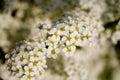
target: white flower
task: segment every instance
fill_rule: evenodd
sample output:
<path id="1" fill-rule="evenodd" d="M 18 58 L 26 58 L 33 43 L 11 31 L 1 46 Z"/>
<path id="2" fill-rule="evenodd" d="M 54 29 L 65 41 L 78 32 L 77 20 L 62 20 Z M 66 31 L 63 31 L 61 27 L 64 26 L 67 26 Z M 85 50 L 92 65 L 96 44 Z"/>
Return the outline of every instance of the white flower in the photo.
<path id="1" fill-rule="evenodd" d="M 76 48 L 75 46 L 71 46 L 63 48 L 63 50 L 64 54 L 68 57 L 69 56 L 73 56 L 75 52 Z"/>
<path id="2" fill-rule="evenodd" d="M 18 67 L 12 66 L 11 70 L 12 69 L 15 73 L 15 76 L 19 77 L 22 76 L 23 72 L 22 67 Z"/>
<path id="3" fill-rule="evenodd" d="M 32 49 L 31 48 L 29 45 L 25 44 L 24 43 L 21 47 L 20 45 L 20 51 L 25 53 L 26 52 L 27 52 Z"/>
<path id="4" fill-rule="evenodd" d="M 83 29 L 81 24 L 79 24 L 81 23 L 77 24 L 73 27 L 72 31 L 77 31 L 75 32 L 81 33 Z"/>
<path id="5" fill-rule="evenodd" d="M 35 38 L 34 40 L 35 46 L 41 47 L 45 47 L 45 44 L 44 39 L 39 38 Z"/>
<path id="6" fill-rule="evenodd" d="M 47 37 L 53 39 L 55 41 L 59 41 L 60 40 L 60 36 L 58 32 L 57 28 L 52 28 L 49 32 L 50 37 Z"/>
<path id="7" fill-rule="evenodd" d="M 72 45 L 75 46 L 80 46 L 80 40 L 81 34 L 80 34 L 76 31 L 72 33 L 71 34 L 73 41 Z"/>
<path id="8" fill-rule="evenodd" d="M 38 53 L 38 56 L 44 56 L 46 53 L 46 48 L 43 46 L 37 46 L 39 47 L 35 47 L 34 51 Z"/>
<path id="9" fill-rule="evenodd" d="M 68 32 L 68 27 L 66 27 L 65 23 L 59 23 L 61 24 L 57 24 L 56 27 L 58 30 L 58 34 L 61 35 L 68 35 L 69 31 Z"/>
<path id="10" fill-rule="evenodd" d="M 28 75 L 23 75 L 21 79 L 20 77 L 20 80 L 36 80 L 35 77 L 30 74 L 26 74 Z"/>
<path id="11" fill-rule="evenodd" d="M 51 36 L 53 37 L 48 37 L 48 40 L 46 40 L 46 45 L 48 46 L 57 47 L 58 42 L 58 38 L 57 40 L 55 36 Z"/>
<path id="12" fill-rule="evenodd" d="M 69 76 L 71 76 L 75 73 L 75 69 L 74 68 L 76 67 L 72 66 L 67 66 L 65 69 L 65 70 Z"/>
<path id="13" fill-rule="evenodd" d="M 72 35 L 69 35 L 62 37 L 63 44 L 64 43 L 68 46 L 72 44 L 73 42 L 74 44 L 74 38 L 73 40 Z"/>
<path id="14" fill-rule="evenodd" d="M 45 39 L 48 32 L 50 28 L 51 27 L 49 27 L 45 24 L 38 23 L 36 27 L 38 28 L 36 28 L 37 34 L 37 36 L 41 38 Z"/>
<path id="15" fill-rule="evenodd" d="M 55 59 L 57 56 L 59 52 L 59 49 L 58 48 L 54 48 L 50 46 L 49 48 L 48 46 L 47 53 L 47 57 L 51 58 L 51 57 Z"/>
<path id="16" fill-rule="evenodd" d="M 40 69 L 35 72 L 36 73 L 36 77 L 39 79 L 42 79 L 44 77 L 44 73 L 45 73 L 44 69 Z"/>
<path id="17" fill-rule="evenodd" d="M 43 26 L 43 30 L 45 33 L 49 33 L 50 29 L 51 31 L 51 26 L 49 25 L 45 25 Z"/>
<path id="18" fill-rule="evenodd" d="M 46 62 L 46 56 L 41 56 L 40 58 L 39 56 L 38 64 L 39 68 L 41 66 L 45 68 L 47 67 Z"/>
<path id="19" fill-rule="evenodd" d="M 29 65 L 28 66 L 24 66 L 25 73 L 24 71 L 25 75 L 31 74 L 29 75 L 34 76 L 35 75 L 34 71 L 34 67 Z"/>
<path id="20" fill-rule="evenodd" d="M 25 57 L 23 55 L 19 55 L 21 56 L 15 58 L 15 62 L 16 60 L 19 64 L 18 63 L 19 66 L 23 65 L 26 61 L 25 62 Z"/>
<path id="21" fill-rule="evenodd" d="M 38 65 L 38 61 L 36 60 L 37 61 L 33 61 L 28 64 L 28 66 L 32 67 L 34 71 L 37 70 Z"/>
<path id="22" fill-rule="evenodd" d="M 30 53 L 30 61 L 34 61 L 38 60 L 39 54 L 37 51 L 30 51 L 29 55 Z"/>
<path id="23" fill-rule="evenodd" d="M 117 41 L 120 40 L 120 31 L 116 31 L 115 33 L 114 31 L 112 38 L 112 42 L 115 44 L 117 44 Z"/>

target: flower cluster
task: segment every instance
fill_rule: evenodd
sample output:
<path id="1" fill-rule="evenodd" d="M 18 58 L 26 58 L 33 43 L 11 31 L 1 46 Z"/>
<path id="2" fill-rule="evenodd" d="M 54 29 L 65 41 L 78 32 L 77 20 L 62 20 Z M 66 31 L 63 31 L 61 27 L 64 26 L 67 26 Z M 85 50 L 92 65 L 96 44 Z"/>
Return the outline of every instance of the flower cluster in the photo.
<path id="1" fill-rule="evenodd" d="M 84 16 L 78 17 L 79 18 L 75 17 L 69 17 L 71 16 L 67 17 L 66 19 L 66 17 L 62 20 L 58 22 L 52 26 L 50 27 L 52 28 L 48 27 L 47 31 L 45 25 L 41 25 L 37 28 L 40 28 L 37 30 L 42 31 L 44 32 L 38 32 L 43 34 L 45 31 L 44 37 L 46 33 L 46 39 L 45 41 L 47 48 L 48 46 L 47 51 L 47 55 L 50 59 L 50 57 L 55 58 L 57 54 L 58 54 L 60 50 L 67 56 L 72 56 L 74 53 L 76 49 L 76 47 L 80 47 L 91 46 L 91 44 L 94 44 L 94 41 L 96 37 L 98 37 L 99 34 L 103 28 L 100 23 L 96 20 L 92 20 L 92 18 Z"/>
<path id="2" fill-rule="evenodd" d="M 112 41 L 114 44 L 118 44 L 117 43 L 120 39 L 120 21 L 119 21 L 116 27 L 116 29 L 112 36 Z"/>
<path id="3" fill-rule="evenodd" d="M 37 35 L 32 38 L 22 42 L 22 44 L 12 51 L 10 55 L 9 56 L 7 55 L 9 58 L 8 63 L 10 66 L 11 70 L 13 73 L 14 74 L 22 80 L 34 80 L 43 78 L 44 68 L 47 68 L 46 62 L 46 58 L 51 58 L 55 59 L 59 53 L 62 53 L 66 55 L 67 57 L 70 56 L 74 55 L 75 51 L 76 51 L 76 47 L 80 47 L 91 46 L 89 45 L 93 44 L 94 40 L 98 35 L 100 31 L 102 26 L 98 24 L 97 23 L 97 22 L 88 17 L 82 16 L 80 18 L 74 17 L 70 17 L 71 16 L 67 17 L 66 19 L 66 17 L 62 20 L 51 26 L 46 26 L 48 25 L 38 23 L 35 27 L 37 32 Z"/>
<path id="4" fill-rule="evenodd" d="M 0 31 L 1 35 L 0 44 L 0 48 L 6 53 L 7 63 L 3 64 L 0 63 L 0 79 L 9 80 L 105 80 L 106 78 L 110 80 L 119 80 L 120 78 L 116 78 L 120 73 L 119 64 L 120 60 L 119 56 L 120 50 L 119 51 L 120 31 L 120 0 L 45 0 L 47 1 L 41 0 L 14 0 L 5 2 L 5 0 L 2 0 L 3 4 L 0 3 L 0 9 L 2 9 L 1 6 L 4 6 L 5 10 L 0 11 Z M 11 48 L 13 48 L 15 43 L 20 41 L 24 40 L 16 45 L 15 49 L 14 49 L 8 54 Z M 5 70 L 7 65 L 8 68 L 9 72 Z M 105 75 L 111 75 L 109 78 Z M 39 23 L 35 25 L 34 24 L 39 21 Z M 26 40 L 23 39 L 27 36 Z M 10 72 L 13 76 L 9 75 Z M 1 54 L 0 57 L 4 57 Z"/>
<path id="5" fill-rule="evenodd" d="M 35 42 L 30 40 L 28 41 L 22 42 L 22 45 L 18 47 L 14 50 L 12 51 L 10 55 L 6 55 L 6 57 L 11 57 L 11 56 L 13 57 L 8 60 L 9 64 L 8 64 L 10 67 L 13 75 L 16 75 L 16 77 L 20 77 L 21 80 L 33 80 L 42 78 L 44 71 L 43 67 L 44 68 L 48 67 L 46 65 L 46 56 L 45 58 L 46 49 L 44 47 L 44 43 L 42 42 L 38 44 L 36 43 L 34 43 L 34 47 L 32 43 Z"/>
<path id="6" fill-rule="evenodd" d="M 87 68 L 86 69 L 84 64 L 80 64 L 76 63 L 75 64 L 71 64 L 67 65 L 67 68 L 66 66 L 65 70 L 68 75 L 68 76 L 67 80 L 77 80 L 75 79 L 80 80 L 87 80 L 88 78 L 88 74 L 89 70 Z"/>

